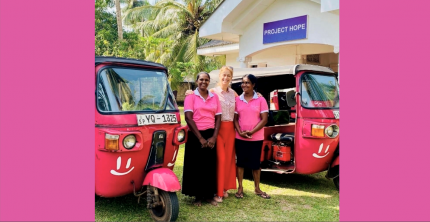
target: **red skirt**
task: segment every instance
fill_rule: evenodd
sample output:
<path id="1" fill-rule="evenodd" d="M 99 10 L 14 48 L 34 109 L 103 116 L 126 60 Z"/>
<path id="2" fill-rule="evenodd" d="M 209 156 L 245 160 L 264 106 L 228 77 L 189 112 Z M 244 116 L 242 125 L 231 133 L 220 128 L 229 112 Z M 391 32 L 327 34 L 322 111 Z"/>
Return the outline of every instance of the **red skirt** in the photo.
<path id="1" fill-rule="evenodd" d="M 234 125 L 232 121 L 222 121 L 220 125 L 220 129 L 218 134 L 216 147 L 217 145 L 217 196 L 223 196 L 223 192 L 232 189 L 236 189 L 236 177 L 235 150 L 234 146 L 235 140 L 235 134 Z"/>

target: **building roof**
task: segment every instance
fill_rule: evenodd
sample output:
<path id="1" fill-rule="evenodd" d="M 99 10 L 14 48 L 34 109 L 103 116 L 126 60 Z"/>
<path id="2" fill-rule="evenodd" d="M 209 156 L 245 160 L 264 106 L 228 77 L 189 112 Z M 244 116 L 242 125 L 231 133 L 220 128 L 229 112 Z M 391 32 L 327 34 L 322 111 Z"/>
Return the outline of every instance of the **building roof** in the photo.
<path id="1" fill-rule="evenodd" d="M 211 40 L 211 41 L 197 48 L 200 49 L 213 47 L 227 45 L 232 44 L 236 44 L 233 42 L 227 41 L 215 40 Z"/>
<path id="2" fill-rule="evenodd" d="M 232 79 L 232 83 L 236 83 L 241 81 L 243 76 L 246 74 L 252 74 L 258 78 L 263 77 L 283 75 L 294 75 L 301 71 L 311 71 L 327 73 L 337 75 L 330 68 L 321 66 L 306 64 L 299 64 L 295 65 L 291 65 L 272 67 L 250 68 L 234 68 L 233 76 Z M 215 87 L 219 79 L 219 70 L 214 70 L 209 73 L 211 81 L 208 88 L 212 88 Z"/>

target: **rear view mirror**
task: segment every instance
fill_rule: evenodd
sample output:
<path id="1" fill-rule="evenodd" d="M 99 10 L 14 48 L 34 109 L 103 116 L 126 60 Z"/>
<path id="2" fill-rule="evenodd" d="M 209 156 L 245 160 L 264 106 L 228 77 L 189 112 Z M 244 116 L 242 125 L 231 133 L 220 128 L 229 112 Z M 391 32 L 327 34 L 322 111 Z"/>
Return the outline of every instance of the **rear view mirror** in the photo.
<path id="1" fill-rule="evenodd" d="M 291 90 L 286 93 L 286 97 L 287 103 L 289 107 L 294 107 L 296 105 L 295 92 L 294 90 Z"/>

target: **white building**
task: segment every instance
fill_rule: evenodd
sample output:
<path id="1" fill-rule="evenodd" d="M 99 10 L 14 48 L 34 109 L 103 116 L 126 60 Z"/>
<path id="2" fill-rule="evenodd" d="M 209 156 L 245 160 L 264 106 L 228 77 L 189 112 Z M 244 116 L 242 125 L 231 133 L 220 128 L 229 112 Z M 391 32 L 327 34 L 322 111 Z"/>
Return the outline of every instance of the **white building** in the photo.
<path id="1" fill-rule="evenodd" d="M 225 0 L 201 27 L 199 31 L 200 37 L 213 40 L 197 49 L 199 55 L 211 56 L 226 55 L 226 65 L 244 68 L 281 66 L 297 64 L 314 64 L 329 67 L 338 73 L 339 55 L 339 0 Z"/>

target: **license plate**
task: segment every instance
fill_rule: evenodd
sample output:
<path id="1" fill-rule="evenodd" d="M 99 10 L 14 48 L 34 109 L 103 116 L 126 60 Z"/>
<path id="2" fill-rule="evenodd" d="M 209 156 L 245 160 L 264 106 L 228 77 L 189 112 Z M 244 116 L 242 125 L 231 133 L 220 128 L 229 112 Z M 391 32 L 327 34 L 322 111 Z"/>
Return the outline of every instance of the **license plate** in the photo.
<path id="1" fill-rule="evenodd" d="M 137 121 L 139 126 L 146 125 L 161 124 L 165 124 L 178 123 L 177 119 L 175 114 L 138 114 L 137 117 Z"/>
<path id="2" fill-rule="evenodd" d="M 337 119 L 339 119 L 339 111 L 333 111 L 334 117 Z"/>

